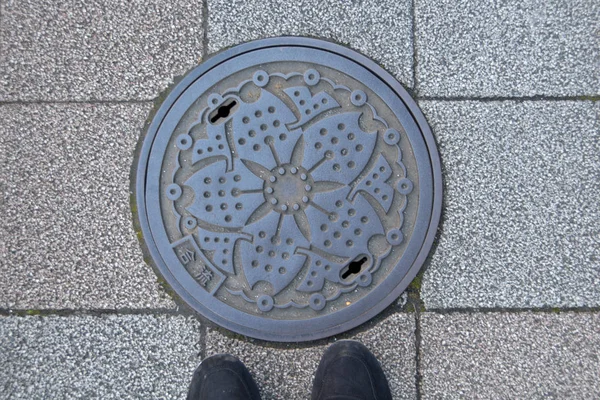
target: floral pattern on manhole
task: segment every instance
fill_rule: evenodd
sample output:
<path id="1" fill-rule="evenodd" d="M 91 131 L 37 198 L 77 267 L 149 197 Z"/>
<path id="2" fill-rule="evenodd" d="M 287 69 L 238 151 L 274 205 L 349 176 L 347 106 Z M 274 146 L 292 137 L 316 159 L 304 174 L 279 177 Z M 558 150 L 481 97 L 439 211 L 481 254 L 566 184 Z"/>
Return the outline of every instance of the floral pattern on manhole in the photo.
<path id="1" fill-rule="evenodd" d="M 391 301 L 400 281 L 414 266 L 414 249 L 420 250 L 431 223 L 431 204 L 423 228 L 420 202 L 432 202 L 432 194 L 418 189 L 431 187 L 432 175 L 420 170 L 422 162 L 415 141 L 423 136 L 411 137 L 414 122 L 404 123 L 385 96 L 335 63 L 280 59 L 258 64 L 255 53 L 237 57 L 236 67 L 226 76 L 211 77 L 211 69 L 190 83 L 181 82 L 178 97 L 166 101 L 149 130 L 150 145 L 142 202 L 148 215 L 149 232 L 158 250 L 152 255 L 165 277 L 201 313 L 229 328 L 251 336 L 277 340 L 302 340 L 325 336 L 360 323 L 360 315 Z M 321 317 L 337 315 L 328 323 L 312 323 Z M 408 245 L 415 233 L 419 236 L 417 245 Z M 268 60 L 273 49 L 265 49 L 264 59 Z M 410 252 L 406 265 L 400 262 Z M 372 292 L 382 292 L 367 301 Z"/>

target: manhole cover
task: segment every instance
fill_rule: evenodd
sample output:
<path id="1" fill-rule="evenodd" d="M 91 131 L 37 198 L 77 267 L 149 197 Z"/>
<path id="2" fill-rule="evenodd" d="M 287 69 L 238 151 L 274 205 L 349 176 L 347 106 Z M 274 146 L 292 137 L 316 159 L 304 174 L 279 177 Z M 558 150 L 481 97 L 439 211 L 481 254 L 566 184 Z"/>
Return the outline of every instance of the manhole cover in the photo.
<path id="1" fill-rule="evenodd" d="M 356 326 L 377 314 L 397 298 L 413 279 L 431 247 L 440 214 L 441 198 L 441 170 L 434 141 L 422 113 L 404 89 L 387 73 L 361 54 L 328 42 L 304 38 L 278 38 L 247 43 L 218 54 L 192 71 L 172 90 L 156 114 L 144 140 L 137 172 L 137 199 L 143 236 L 157 267 L 174 290 L 197 311 L 218 324 L 245 335 L 268 340 L 301 341 L 327 337 Z"/>

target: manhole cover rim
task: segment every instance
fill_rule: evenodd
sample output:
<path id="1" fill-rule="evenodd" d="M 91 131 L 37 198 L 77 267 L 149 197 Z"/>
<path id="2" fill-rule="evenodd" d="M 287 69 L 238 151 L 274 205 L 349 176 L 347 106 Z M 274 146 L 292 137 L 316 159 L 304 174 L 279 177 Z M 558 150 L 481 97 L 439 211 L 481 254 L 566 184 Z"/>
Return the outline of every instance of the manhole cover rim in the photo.
<path id="1" fill-rule="evenodd" d="M 386 71 L 371 60 L 353 50 L 330 42 L 317 39 L 297 37 L 281 37 L 254 41 L 231 48 L 215 55 L 194 69 L 173 87 L 154 115 L 151 123 L 140 140 L 142 144 L 138 159 L 135 164 L 137 168 L 134 187 L 138 210 L 137 217 L 144 236 L 141 240 L 148 250 L 151 256 L 152 263 L 177 294 L 202 315 L 215 323 L 233 331 L 259 339 L 284 342 L 314 340 L 337 334 L 357 326 L 372 318 L 388 306 L 402 293 L 418 272 L 431 249 L 441 214 L 442 190 L 441 164 L 433 135 L 421 111 L 405 89 Z M 180 96 L 197 79 L 220 64 L 237 56 L 260 49 L 282 46 L 298 46 L 320 50 L 324 50 L 343 57 L 367 69 L 389 87 L 406 106 L 419 130 L 429 156 L 433 187 L 431 197 L 432 205 L 428 226 L 419 251 L 409 270 L 388 295 L 364 312 L 340 323 L 317 331 L 313 330 L 302 334 L 283 334 L 255 329 L 247 325 L 237 323 L 218 314 L 212 309 L 203 304 L 182 285 L 165 262 L 152 234 L 147 213 L 146 196 L 146 181 L 147 169 L 155 137 L 169 111 Z M 314 318 L 318 318 L 339 319 L 333 314 Z M 299 323 L 303 321 L 296 320 L 287 322 Z"/>

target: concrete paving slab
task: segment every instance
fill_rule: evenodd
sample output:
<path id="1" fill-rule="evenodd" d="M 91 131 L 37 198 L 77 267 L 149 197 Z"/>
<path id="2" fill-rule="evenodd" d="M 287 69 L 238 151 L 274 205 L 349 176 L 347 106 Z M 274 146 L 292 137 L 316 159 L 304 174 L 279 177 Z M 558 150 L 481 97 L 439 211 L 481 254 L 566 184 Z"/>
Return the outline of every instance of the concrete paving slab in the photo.
<path id="1" fill-rule="evenodd" d="M 540 101 L 506 102 L 421 102 L 422 106 L 437 138 L 442 159 L 445 184 L 445 205 L 439 244 L 423 277 L 422 296 L 427 308 L 496 307 L 520 308 L 539 307 L 594 307 L 600 305 L 600 190 L 600 104 L 591 102 L 557 101 Z"/>
<path id="2" fill-rule="evenodd" d="M 189 0 L 170 2 L 155 0 L 138 0 L 127 2 L 115 0 L 102 0 L 94 2 L 83 2 L 72 0 L 26 0 L 22 1 L 2 1 L 0 24 L 0 100 L 112 100 L 153 99 L 178 75 L 183 73 L 199 62 L 202 52 L 202 2 Z"/>
<path id="3" fill-rule="evenodd" d="M 421 364 L 423 399 L 489 398 L 554 399 L 588 399 L 600 397 L 600 386 L 597 381 L 600 374 L 600 359 L 597 352 L 600 347 L 600 313 L 531 313 L 481 313 L 473 314 L 453 313 L 447 314 L 425 313 L 421 319 Z"/>
<path id="4" fill-rule="evenodd" d="M 185 397 L 193 372 L 199 361 L 200 324 L 194 319 L 176 316 L 131 315 L 106 316 L 0 317 L 0 397 L 14 399 L 29 399 L 67 398 L 138 399 L 142 398 L 181 399 Z"/>
<path id="5" fill-rule="evenodd" d="M 312 36 L 329 39 L 349 46 L 365 54 L 381 64 L 406 86 L 413 87 L 412 66 L 413 61 L 411 0 L 376 0 L 327 2 L 315 0 L 287 1 L 261 0 L 238 1 L 234 2 L 223 0 L 208 0 L 208 28 L 209 50 L 213 52 L 238 43 L 261 38 L 284 35 Z"/>
<path id="6" fill-rule="evenodd" d="M 579 96 L 600 94 L 600 42 L 597 37 L 600 26 L 600 3 L 594 0 L 550 1 L 540 0 L 506 1 L 469 0 L 458 3 L 451 0 L 417 0 L 416 5 L 416 23 L 417 77 L 419 94 L 423 96 L 469 97 L 520 96 Z"/>
<path id="7" fill-rule="evenodd" d="M 89 104 L 19 105 L 0 105 L 0 164 L 1 214 L 0 236 L 0 308 L 33 309 L 98 309 L 175 307 L 173 303 L 159 287 L 155 273 L 145 264 L 131 220 L 129 176 L 135 147 L 144 121 L 151 108 L 150 104 Z"/>
<path id="8" fill-rule="evenodd" d="M 415 370 L 415 315 L 402 313 L 392 315 L 374 325 L 358 332 L 354 331 L 346 335 L 301 346 L 294 344 L 272 344 L 266 345 L 262 342 L 249 342 L 224 335 L 215 330 L 209 329 L 207 334 L 206 347 L 207 356 L 222 353 L 231 353 L 244 362 L 257 382 L 263 399 L 305 399 L 310 397 L 314 375 L 322 355 L 326 348 L 336 340 L 343 339 L 351 339 L 360 341 L 368 347 L 381 363 L 395 399 L 416 399 Z"/>

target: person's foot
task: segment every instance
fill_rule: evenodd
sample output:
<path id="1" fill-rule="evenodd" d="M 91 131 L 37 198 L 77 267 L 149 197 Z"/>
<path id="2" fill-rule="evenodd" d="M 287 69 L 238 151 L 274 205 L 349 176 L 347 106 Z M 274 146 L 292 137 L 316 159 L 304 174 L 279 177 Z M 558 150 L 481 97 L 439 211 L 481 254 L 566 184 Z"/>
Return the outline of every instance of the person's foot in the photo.
<path id="1" fill-rule="evenodd" d="M 321 360 L 315 376 L 312 393 L 312 400 L 391 400 L 392 396 L 387 381 L 379 363 L 373 354 L 363 345 L 356 341 L 343 340 L 334 344 L 326 350 Z"/>
<path id="2" fill-rule="evenodd" d="M 235 357 L 227 354 L 219 354 L 203 360 L 194 373 L 187 397 L 188 400 L 260 400 L 260 396 L 258 388 L 252 377 L 247 369 L 241 361 Z"/>

